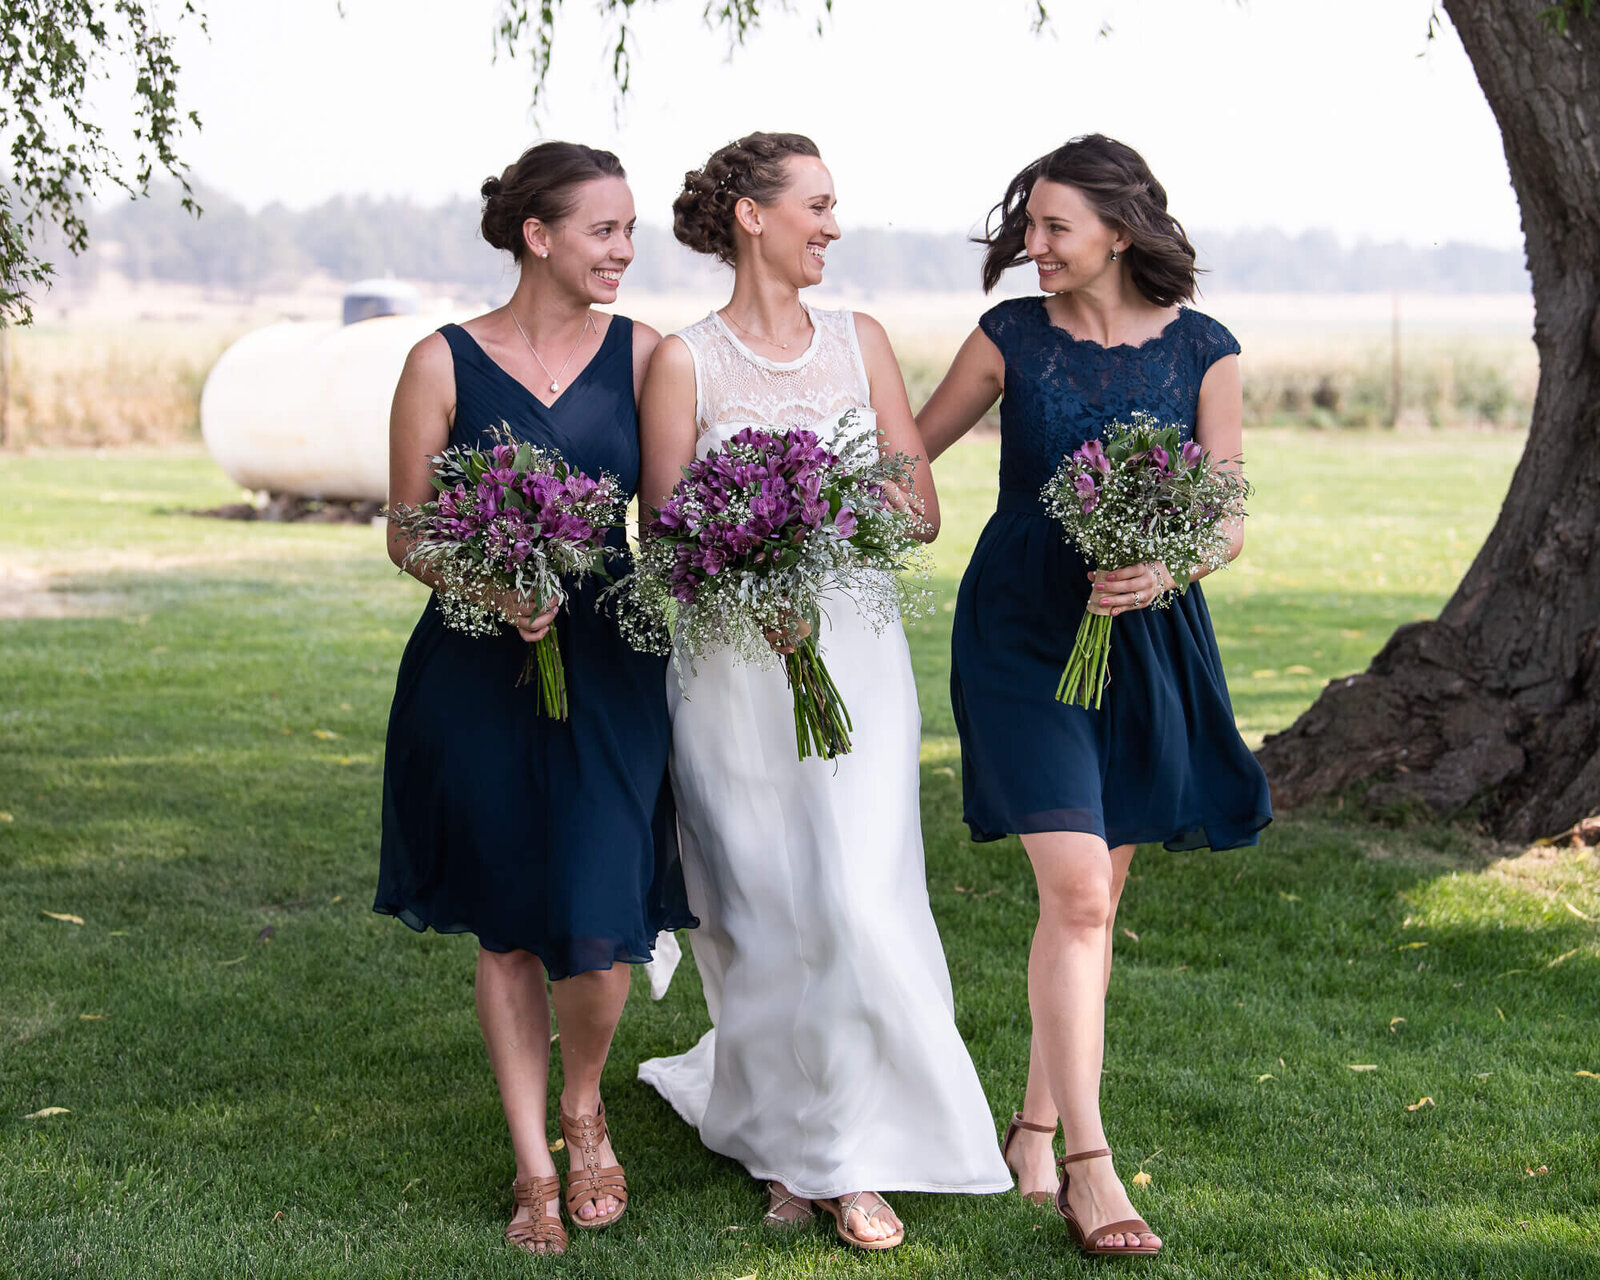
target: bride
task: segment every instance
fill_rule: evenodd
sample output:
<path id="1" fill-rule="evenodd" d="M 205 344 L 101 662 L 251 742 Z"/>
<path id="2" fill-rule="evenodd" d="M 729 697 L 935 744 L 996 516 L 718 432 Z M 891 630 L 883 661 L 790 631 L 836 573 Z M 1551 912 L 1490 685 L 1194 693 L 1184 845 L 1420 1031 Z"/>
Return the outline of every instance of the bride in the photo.
<path id="1" fill-rule="evenodd" d="M 819 645 L 854 722 L 853 751 L 833 761 L 797 758 L 790 697 L 781 668 L 758 668 L 719 654 L 667 677 L 673 721 L 673 779 L 691 907 L 702 922 L 692 941 L 714 1029 L 681 1056 L 646 1061 L 639 1072 L 713 1148 L 769 1183 L 768 1226 L 793 1226 L 826 1211 L 843 1241 L 868 1250 L 898 1246 L 906 1231 L 878 1190 L 986 1193 L 1010 1188 L 986 1100 L 953 1019 L 952 987 L 926 893 L 919 809 L 919 715 L 907 643 L 898 624 L 878 635 L 845 597 L 834 595 L 821 622 Z M 851 406 L 891 452 L 923 455 L 897 363 L 882 327 L 865 315 L 808 308 L 798 291 L 821 281 L 828 244 L 838 238 L 832 181 L 814 143 L 800 135 L 756 133 L 716 151 L 676 198 L 674 232 L 680 241 L 735 268 L 730 302 L 658 346 L 641 399 L 642 501 L 663 502 L 687 464 L 747 426 L 811 429 L 829 443 L 834 422 Z M 938 503 L 927 467 L 919 464 L 910 500 L 937 530 Z"/>

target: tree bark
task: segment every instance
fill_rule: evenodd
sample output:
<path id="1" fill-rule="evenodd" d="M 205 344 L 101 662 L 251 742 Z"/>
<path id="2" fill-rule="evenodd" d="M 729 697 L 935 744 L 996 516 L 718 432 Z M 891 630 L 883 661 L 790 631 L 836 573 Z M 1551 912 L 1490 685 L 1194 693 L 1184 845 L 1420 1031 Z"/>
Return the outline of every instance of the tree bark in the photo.
<path id="1" fill-rule="evenodd" d="M 1268 738 L 1259 753 L 1279 804 L 1287 807 L 1357 786 L 1374 805 L 1420 802 L 1442 817 L 1470 810 L 1503 839 L 1527 839 L 1557 833 L 1600 811 L 1600 276 L 1600 17 L 1571 12 L 1568 36 L 1562 37 L 1537 16 L 1549 0 L 1443 0 L 1502 132 L 1512 182 L 1519 200 L 1535 302 L 1540 375 L 1528 441 L 1493 531 L 1438 620 L 1401 626 L 1362 674 L 1334 681 L 1289 730 Z"/>

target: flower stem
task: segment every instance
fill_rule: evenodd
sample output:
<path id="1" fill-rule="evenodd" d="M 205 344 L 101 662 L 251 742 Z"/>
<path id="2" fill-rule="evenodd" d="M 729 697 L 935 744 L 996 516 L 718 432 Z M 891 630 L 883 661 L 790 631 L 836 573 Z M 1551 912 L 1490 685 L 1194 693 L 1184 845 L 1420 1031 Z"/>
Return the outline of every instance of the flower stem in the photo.
<path id="1" fill-rule="evenodd" d="M 1112 618 L 1108 615 L 1091 613 L 1086 611 L 1079 626 L 1072 651 L 1062 675 L 1056 694 L 1057 700 L 1069 704 L 1097 710 L 1101 708 L 1103 689 L 1109 681 L 1109 660 Z"/>
<path id="2" fill-rule="evenodd" d="M 567 720 L 569 708 L 565 676 L 554 624 L 540 640 L 529 645 L 522 672 L 516 683 L 520 687 L 530 682 L 537 674 L 540 711 L 547 717 L 563 721 Z"/>
<path id="3" fill-rule="evenodd" d="M 814 637 L 805 637 L 784 660 L 785 674 L 793 694 L 797 749 L 800 760 L 815 754 L 826 760 L 851 751 L 850 733 L 853 724 L 840 694 L 822 659 Z"/>

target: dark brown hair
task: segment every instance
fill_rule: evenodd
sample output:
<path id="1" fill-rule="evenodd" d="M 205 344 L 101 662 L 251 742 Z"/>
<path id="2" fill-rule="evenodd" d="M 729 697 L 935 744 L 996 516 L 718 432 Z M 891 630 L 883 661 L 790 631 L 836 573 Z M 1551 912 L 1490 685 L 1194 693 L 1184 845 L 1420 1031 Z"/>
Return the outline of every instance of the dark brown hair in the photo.
<path id="1" fill-rule="evenodd" d="M 552 225 L 568 215 L 576 202 L 576 189 L 585 182 L 602 177 L 626 178 L 622 164 L 614 153 L 571 143 L 550 140 L 529 148 L 498 177 L 486 178 L 480 192 L 484 202 L 480 233 L 490 246 L 508 251 L 520 262 L 527 249 L 521 228 L 530 217 Z"/>
<path id="2" fill-rule="evenodd" d="M 708 254 L 731 266 L 735 264 L 734 209 L 740 199 L 748 198 L 761 205 L 771 204 L 787 189 L 790 180 L 785 161 L 790 155 L 821 157 L 814 141 L 799 134 L 754 132 L 715 151 L 702 168 L 686 173 L 682 191 L 673 202 L 675 238 L 697 252 Z"/>
<path id="3" fill-rule="evenodd" d="M 1100 133 L 1075 138 L 1025 167 L 1010 183 L 1004 197 L 990 212 L 985 235 L 974 240 L 987 246 L 982 269 L 984 292 L 992 291 L 1006 269 L 1025 262 L 1026 205 L 1036 182 L 1043 180 L 1069 185 L 1081 191 L 1103 222 L 1126 233 L 1132 242 L 1125 254 L 1132 282 L 1149 302 L 1162 307 L 1193 298 L 1197 285 L 1194 249 L 1179 222 L 1167 210 L 1167 194 L 1137 151 Z"/>

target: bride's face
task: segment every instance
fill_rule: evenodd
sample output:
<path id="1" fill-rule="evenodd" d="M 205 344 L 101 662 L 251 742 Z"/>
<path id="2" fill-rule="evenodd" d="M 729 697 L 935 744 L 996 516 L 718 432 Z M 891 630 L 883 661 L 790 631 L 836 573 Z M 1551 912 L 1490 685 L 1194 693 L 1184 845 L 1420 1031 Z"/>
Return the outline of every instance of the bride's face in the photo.
<path id="1" fill-rule="evenodd" d="M 1041 180 L 1035 183 L 1026 205 L 1025 251 L 1038 270 L 1040 290 L 1049 293 L 1065 293 L 1092 283 L 1108 272 L 1117 273 L 1121 265 L 1110 256 L 1114 248 L 1120 253 L 1128 246 L 1127 234 L 1105 223 L 1080 189 L 1063 183 Z"/>
<path id="2" fill-rule="evenodd" d="M 819 157 L 795 155 L 785 160 L 790 182 L 782 194 L 770 204 L 749 207 L 755 232 L 750 239 L 752 251 L 765 267 L 799 289 L 821 283 L 828 244 L 841 236 L 833 211 L 836 203 L 831 175 Z"/>

